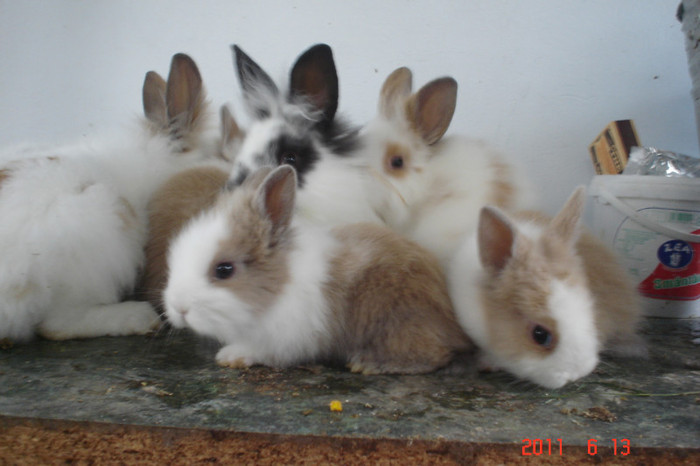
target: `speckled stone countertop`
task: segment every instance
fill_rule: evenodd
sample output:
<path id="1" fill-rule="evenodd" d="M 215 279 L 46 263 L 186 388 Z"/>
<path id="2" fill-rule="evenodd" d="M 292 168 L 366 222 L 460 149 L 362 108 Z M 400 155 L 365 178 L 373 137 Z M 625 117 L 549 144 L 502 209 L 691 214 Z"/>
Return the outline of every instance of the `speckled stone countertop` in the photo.
<path id="1" fill-rule="evenodd" d="M 585 445 L 592 438 L 609 447 L 614 439 L 628 439 L 632 447 L 700 448 L 700 320 L 648 319 L 644 333 L 651 347 L 649 360 L 605 358 L 593 374 L 560 390 L 548 390 L 517 381 L 502 373 L 478 373 L 472 369 L 453 369 L 422 376 L 361 376 L 340 369 L 317 366 L 278 370 L 262 367 L 239 370 L 218 367 L 213 360 L 217 345 L 185 333 L 170 333 L 147 337 L 101 338 L 91 340 L 58 342 L 42 341 L 0 349 L 0 417 L 55 420 L 86 421 L 133 425 L 217 429 L 236 432 L 434 440 L 441 439 L 468 442 L 522 443 L 524 439 L 561 439 L 564 445 Z M 342 412 L 332 412 L 328 407 L 332 400 L 342 401 Z"/>

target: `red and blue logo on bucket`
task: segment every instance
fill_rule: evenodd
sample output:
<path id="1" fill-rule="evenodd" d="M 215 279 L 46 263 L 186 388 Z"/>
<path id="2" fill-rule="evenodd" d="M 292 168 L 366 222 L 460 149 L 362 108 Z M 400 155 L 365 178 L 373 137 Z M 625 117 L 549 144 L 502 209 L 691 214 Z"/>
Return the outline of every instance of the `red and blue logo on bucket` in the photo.
<path id="1" fill-rule="evenodd" d="M 692 243 L 674 239 L 663 243 L 657 250 L 657 256 L 659 263 L 653 272 L 641 282 L 638 288 L 640 293 L 644 296 L 657 299 L 686 301 L 700 298 L 700 262 L 698 258 L 700 254 L 700 243 Z M 692 234 L 699 234 L 700 230 L 696 230 Z"/>

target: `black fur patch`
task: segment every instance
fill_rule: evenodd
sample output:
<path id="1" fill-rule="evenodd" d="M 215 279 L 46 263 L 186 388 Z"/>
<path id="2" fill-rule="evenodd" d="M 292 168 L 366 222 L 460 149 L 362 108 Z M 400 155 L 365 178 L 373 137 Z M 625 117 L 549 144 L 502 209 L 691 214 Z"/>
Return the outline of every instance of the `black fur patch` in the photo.
<path id="1" fill-rule="evenodd" d="M 278 165 L 288 164 L 296 169 L 298 184 L 300 188 L 304 186 L 305 178 L 305 174 L 311 171 L 318 160 L 320 155 L 313 144 L 311 138 L 307 138 L 295 137 L 287 134 L 283 134 L 269 144 L 267 153 L 270 157 L 273 164 Z"/>

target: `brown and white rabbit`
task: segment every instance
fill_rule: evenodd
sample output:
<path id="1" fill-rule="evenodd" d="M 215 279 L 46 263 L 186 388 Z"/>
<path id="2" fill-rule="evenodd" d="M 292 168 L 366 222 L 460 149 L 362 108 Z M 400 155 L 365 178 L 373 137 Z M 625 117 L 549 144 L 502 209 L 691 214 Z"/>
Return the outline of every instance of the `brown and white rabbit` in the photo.
<path id="1" fill-rule="evenodd" d="M 574 192 L 560 212 L 552 219 L 532 211 L 509 215 L 494 207 L 482 208 L 477 233 L 466 240 L 454 260 L 448 279 L 452 298 L 458 318 L 463 328 L 481 350 L 485 363 L 505 370 L 518 377 L 549 388 L 557 388 L 587 375 L 596 368 L 600 351 L 609 350 L 629 356 L 646 354 L 645 344 L 636 332 L 641 313 L 636 290 L 611 251 L 600 241 L 581 228 L 580 219 L 585 201 L 585 190 L 582 186 Z"/>
<path id="2" fill-rule="evenodd" d="M 216 163 L 208 162 L 181 172 L 173 176 L 156 191 L 148 205 L 148 220 L 149 228 L 145 251 L 145 263 L 141 281 L 137 293 L 148 301 L 157 309 L 162 309 L 162 293 L 166 285 L 168 269 L 167 262 L 167 252 L 171 241 L 184 226 L 188 222 L 200 212 L 212 206 L 227 183 L 231 166 L 244 135 L 227 106 L 222 106 L 221 111 L 221 144 L 220 153 L 223 160 Z"/>
<path id="3" fill-rule="evenodd" d="M 480 209 L 485 205 L 494 205 L 508 209 L 528 206 L 530 194 L 515 169 L 487 144 L 458 135 L 442 138 L 450 124 L 456 107 L 457 83 L 453 78 L 445 77 L 431 81 L 416 92 L 412 94 L 412 72 L 404 67 L 396 70 L 388 76 L 381 90 L 377 116 L 364 127 L 360 135 L 364 155 L 374 177 L 370 184 L 369 199 L 380 218 L 394 230 L 406 235 L 436 255 L 443 265 L 447 265 L 465 235 L 475 232 Z"/>
<path id="4" fill-rule="evenodd" d="M 282 367 L 315 361 L 338 360 L 347 364 L 352 371 L 366 373 L 422 373 L 447 365 L 454 353 L 469 349 L 471 343 L 456 322 L 443 273 L 434 258 L 416 244 L 383 227 L 371 224 L 356 224 L 331 229 L 293 214 L 297 187 L 296 172 L 292 167 L 283 165 L 275 169 L 265 167 L 250 174 L 241 185 L 222 195 L 215 206 L 192 221 L 173 242 L 169 254 L 170 274 L 164 296 L 167 318 L 174 327 L 189 327 L 201 334 L 216 338 L 225 345 L 215 356 L 220 365 L 243 367 L 259 364 Z"/>

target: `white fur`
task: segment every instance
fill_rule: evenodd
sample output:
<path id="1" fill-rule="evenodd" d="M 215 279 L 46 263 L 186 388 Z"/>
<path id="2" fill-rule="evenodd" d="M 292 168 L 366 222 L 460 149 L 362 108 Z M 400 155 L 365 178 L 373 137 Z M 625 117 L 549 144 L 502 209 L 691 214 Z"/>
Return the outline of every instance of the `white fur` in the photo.
<path id="1" fill-rule="evenodd" d="M 394 230 L 411 238 L 436 255 L 445 268 L 465 237 L 475 231 L 480 209 L 490 202 L 489 196 L 498 175 L 492 168 L 491 161 L 503 162 L 499 154 L 484 143 L 459 136 L 447 137 L 431 146 L 427 146 L 409 127 L 404 119 L 389 120 L 379 115 L 362 130 L 363 153 L 373 175 L 368 189 L 370 201 L 378 216 Z M 392 176 L 385 172 L 384 157 L 386 150 L 392 144 L 398 144 L 407 148 L 407 173 L 403 176 Z M 517 172 L 513 168 L 511 182 L 515 190 L 516 208 L 528 207 L 532 200 L 531 190 L 526 189 Z"/>
<path id="2" fill-rule="evenodd" d="M 0 156 L 0 169 L 5 169 L 8 176 L 0 187 L 0 338 L 27 340 L 38 330 L 44 336 L 56 339 L 137 333 L 145 333 L 157 323 L 157 316 L 151 307 L 142 303 L 119 303 L 133 288 L 139 269 L 143 264 L 143 248 L 146 232 L 146 205 L 151 195 L 169 176 L 202 160 L 206 156 L 197 149 L 184 154 L 176 153 L 167 137 L 141 128 L 111 137 L 96 138 L 69 147 L 27 146 L 5 150 Z"/>
<path id="3" fill-rule="evenodd" d="M 167 318 L 177 327 L 190 327 L 198 333 L 216 338 L 225 345 L 216 356 L 220 364 L 261 364 L 282 367 L 318 357 L 324 351 L 320 337 L 328 335 L 328 323 L 327 304 L 322 291 L 322 282 L 327 279 L 329 259 L 336 243 L 328 232 L 312 225 L 302 225 L 295 220 L 292 225 L 294 245 L 288 263 L 290 280 L 269 309 L 254 309 L 238 298 L 231 290 L 210 284 L 207 276 L 218 242 L 227 237 L 225 215 L 221 210 L 211 210 L 192 222 L 174 242 L 169 255 L 171 274 L 164 294 Z"/>
<path id="4" fill-rule="evenodd" d="M 340 157 L 331 152 L 311 137 L 309 141 L 319 154 L 319 158 L 309 172 L 305 173 L 305 182 L 297 191 L 297 211 L 305 218 L 321 225 L 333 225 L 364 222 L 381 223 L 375 211 L 371 207 L 367 198 L 367 190 L 370 174 L 364 160 L 351 156 Z M 242 171 L 254 172 L 259 168 L 276 164 L 266 154 L 269 143 L 284 131 L 294 135 L 297 129 L 282 115 L 254 122 L 249 128 L 229 179 L 235 180 Z"/>
<path id="5" fill-rule="evenodd" d="M 583 285 L 574 285 L 552 278 L 548 287 L 550 291 L 547 300 L 548 311 L 557 323 L 560 340 L 552 352 L 544 357 L 530 355 L 524 350 L 515 358 L 508 357 L 498 351 L 490 336 L 487 309 L 483 306 L 481 283 L 486 275 L 479 259 L 477 236 L 472 234 L 461 244 L 448 271 L 448 284 L 450 293 L 460 325 L 480 348 L 486 361 L 521 378 L 548 388 L 557 388 L 587 375 L 597 366 L 600 345 L 595 325 L 595 303 L 590 291 Z M 518 233 L 534 240 L 545 232 L 542 227 L 531 222 L 514 222 Z"/>

